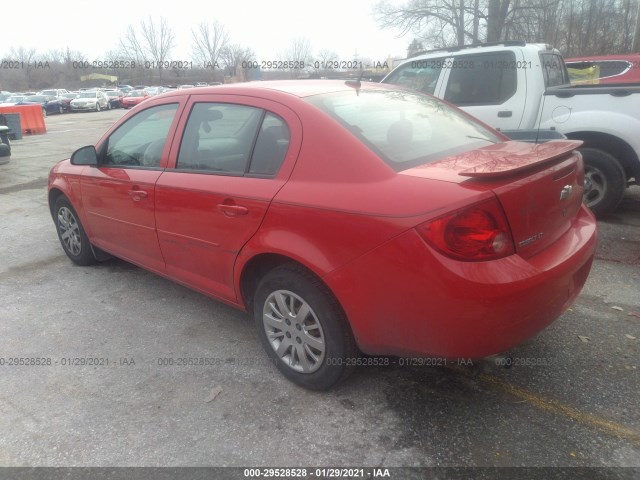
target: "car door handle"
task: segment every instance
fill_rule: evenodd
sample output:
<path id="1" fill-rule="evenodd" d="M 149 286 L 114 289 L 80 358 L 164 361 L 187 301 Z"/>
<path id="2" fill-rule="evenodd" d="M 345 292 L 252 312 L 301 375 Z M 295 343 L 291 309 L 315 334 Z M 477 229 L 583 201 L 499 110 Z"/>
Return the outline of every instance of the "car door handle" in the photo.
<path id="1" fill-rule="evenodd" d="M 500 118 L 508 118 L 512 116 L 512 111 L 499 111 L 497 115 Z"/>
<path id="2" fill-rule="evenodd" d="M 147 198 L 148 194 L 146 191 L 133 189 L 128 191 L 129 196 L 131 197 L 133 201 L 139 201 L 143 199 Z"/>
<path id="3" fill-rule="evenodd" d="M 246 215 L 248 212 L 248 208 L 240 205 L 218 204 L 217 207 L 218 210 L 228 216 L 235 216 Z"/>

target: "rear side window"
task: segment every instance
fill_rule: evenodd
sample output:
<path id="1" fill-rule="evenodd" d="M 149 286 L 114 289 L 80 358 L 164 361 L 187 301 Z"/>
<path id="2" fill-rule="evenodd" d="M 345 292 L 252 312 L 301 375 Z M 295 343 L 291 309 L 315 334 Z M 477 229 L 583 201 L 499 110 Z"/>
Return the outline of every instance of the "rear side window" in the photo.
<path id="1" fill-rule="evenodd" d="M 600 78 L 604 78 L 609 77 L 620 75 L 624 73 L 632 67 L 631 63 L 626 61 L 600 61 L 596 62 L 600 69 Z"/>
<path id="2" fill-rule="evenodd" d="M 290 140 L 290 132 L 285 122 L 279 117 L 271 113 L 267 113 L 264 118 L 254 149 L 251 159 L 250 169 L 248 173 L 255 175 L 271 176 L 276 174 L 282 163 L 287 152 Z"/>
<path id="3" fill-rule="evenodd" d="M 290 133 L 286 123 L 278 116 L 262 109 L 243 105 L 218 103 L 203 103 L 194 104 L 185 128 L 179 151 L 176 168 L 182 170 L 190 170 L 228 175 L 272 176 L 276 174 L 282 163 L 289 147 Z"/>
<path id="4" fill-rule="evenodd" d="M 514 52 L 506 51 L 501 52 L 472 55 L 467 55 L 456 57 L 452 65 L 444 97 L 448 101 L 459 106 L 488 105 L 495 105 L 503 103 L 515 94 L 517 86 L 517 64 Z"/>
<path id="5" fill-rule="evenodd" d="M 257 129 L 263 114 L 262 109 L 241 105 L 206 103 L 196 103 L 193 107 L 188 120 L 181 143 L 177 161 L 177 169 L 185 169 L 210 171 L 223 174 L 243 174 L 248 164 L 251 148 L 256 137 Z"/>
<path id="6" fill-rule="evenodd" d="M 559 55 L 553 54 L 541 54 L 542 68 L 546 87 L 552 87 L 570 84 L 567 70 L 563 60 Z"/>
<path id="7" fill-rule="evenodd" d="M 359 139 L 396 171 L 435 161 L 450 155 L 458 154 L 502 141 L 494 133 L 461 112 L 432 97 L 401 90 L 362 90 L 358 91 L 350 91 L 312 96 L 305 99 L 332 117 Z"/>
<path id="8" fill-rule="evenodd" d="M 423 92 L 429 94 L 434 94 L 437 82 L 446 59 L 444 58 L 421 59 L 413 60 L 402 65 L 389 74 L 383 81 L 383 83 L 393 84 Z"/>

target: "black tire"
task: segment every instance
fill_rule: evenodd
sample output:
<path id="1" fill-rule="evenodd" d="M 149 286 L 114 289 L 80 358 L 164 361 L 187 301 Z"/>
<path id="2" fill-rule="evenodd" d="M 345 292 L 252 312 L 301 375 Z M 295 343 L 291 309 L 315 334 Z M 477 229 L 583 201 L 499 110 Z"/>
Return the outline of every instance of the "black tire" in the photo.
<path id="1" fill-rule="evenodd" d="M 96 107 L 95 111 L 98 112 L 102 111 L 101 110 L 101 108 L 99 102 L 96 102 Z"/>
<path id="2" fill-rule="evenodd" d="M 57 199 L 54 205 L 54 220 L 58 236 L 63 249 L 69 258 L 75 263 L 82 266 L 90 265 L 96 263 L 91 245 L 75 210 L 69 201 L 65 196 L 61 195 Z"/>
<path id="3" fill-rule="evenodd" d="M 353 369 L 354 360 L 359 354 L 345 315 L 342 309 L 335 298 L 323 283 L 311 273 L 295 264 L 286 264 L 275 268 L 267 273 L 258 284 L 254 298 L 253 310 L 258 334 L 267 353 L 279 370 L 292 382 L 311 390 L 325 390 L 347 377 Z M 280 294 L 286 303 L 290 299 L 288 312 L 295 312 L 296 316 L 278 315 L 274 309 L 282 310 L 276 299 Z M 308 313 L 298 319 L 303 304 L 309 307 Z M 278 355 L 275 344 L 286 347 Z M 313 345 L 323 345 L 325 351 L 321 353 Z M 265 311 L 272 320 L 266 320 Z M 271 340 L 266 332 L 269 328 Z M 299 357 L 301 351 L 304 358 Z"/>
<path id="4" fill-rule="evenodd" d="M 579 148 L 583 157 L 585 166 L 585 189 L 583 197 L 583 201 L 593 212 L 597 217 L 614 212 L 622 200 L 627 184 L 626 176 L 622 167 L 615 157 L 602 150 L 594 148 Z"/>
<path id="5" fill-rule="evenodd" d="M 64 109 L 62 105 L 60 105 L 58 109 L 58 113 L 61 114 L 65 113 L 64 112 Z"/>

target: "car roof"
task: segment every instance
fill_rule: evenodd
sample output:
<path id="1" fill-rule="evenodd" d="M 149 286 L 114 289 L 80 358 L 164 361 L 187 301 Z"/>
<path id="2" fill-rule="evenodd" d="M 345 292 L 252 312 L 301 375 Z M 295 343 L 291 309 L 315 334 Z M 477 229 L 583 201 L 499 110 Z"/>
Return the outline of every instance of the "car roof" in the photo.
<path id="1" fill-rule="evenodd" d="M 259 81 L 220 85 L 205 87 L 201 87 L 196 90 L 191 89 L 177 90 L 164 93 L 161 97 L 189 95 L 214 94 L 230 94 L 247 95 L 259 93 L 266 93 L 266 91 L 273 91 L 291 95 L 301 98 L 322 94 L 353 90 L 355 88 L 348 85 L 345 80 L 275 80 L 273 81 Z M 390 89 L 398 89 L 401 87 L 391 86 L 369 82 L 362 82 L 362 88 L 386 90 Z"/>
<path id="2" fill-rule="evenodd" d="M 577 57 L 565 59 L 565 63 L 570 62 L 579 62 L 602 61 L 613 61 L 620 60 L 627 61 L 631 62 L 640 60 L 640 53 L 634 53 L 630 54 L 605 55 L 595 56 L 591 56 Z"/>

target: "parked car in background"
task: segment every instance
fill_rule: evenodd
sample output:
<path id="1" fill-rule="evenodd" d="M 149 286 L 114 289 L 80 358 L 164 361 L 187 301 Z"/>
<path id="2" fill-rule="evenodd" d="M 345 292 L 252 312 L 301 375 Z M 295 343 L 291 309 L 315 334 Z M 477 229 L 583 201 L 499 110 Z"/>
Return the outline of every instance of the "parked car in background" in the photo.
<path id="1" fill-rule="evenodd" d="M 144 90 L 148 95 L 153 96 L 158 95 L 164 92 L 165 91 L 164 87 L 158 86 L 154 86 L 150 87 L 146 87 Z"/>
<path id="2" fill-rule="evenodd" d="M 11 96 L 14 95 L 10 92 L 2 91 L 0 94 L 0 103 L 4 102 L 7 99 Z"/>
<path id="3" fill-rule="evenodd" d="M 125 94 L 134 89 L 133 88 L 133 87 L 129 85 L 124 85 L 124 84 L 122 85 L 117 85 L 116 88 L 117 90 L 121 91 Z"/>
<path id="4" fill-rule="evenodd" d="M 64 89 L 49 89 L 47 90 L 43 90 L 39 92 L 38 91 L 38 95 L 51 96 L 60 97 L 67 93 L 69 93 L 68 90 Z"/>
<path id="5" fill-rule="evenodd" d="M 71 107 L 70 104 L 71 100 L 72 100 L 78 97 L 79 93 L 80 92 L 70 92 L 63 94 L 59 97 L 62 103 L 64 108 L 67 112 L 71 111 Z"/>
<path id="6" fill-rule="evenodd" d="M 111 90 L 105 92 L 109 99 L 110 108 L 121 108 L 122 106 L 122 102 L 124 97 L 124 93 L 118 90 Z"/>
<path id="7" fill-rule="evenodd" d="M 110 109 L 109 97 L 103 92 L 94 90 L 95 91 L 88 91 L 80 92 L 77 98 L 71 100 L 70 105 L 71 107 L 71 111 L 98 111 Z"/>
<path id="8" fill-rule="evenodd" d="M 140 103 L 150 97 L 150 96 L 146 91 L 142 89 L 143 90 L 133 90 L 128 93 L 123 97 L 122 102 L 122 106 L 126 109 L 131 108 L 136 105 Z"/>
<path id="9" fill-rule="evenodd" d="M 24 94 L 14 93 L 13 93 L 3 100 L 0 103 L 4 105 L 14 105 L 20 102 L 26 98 L 28 96 Z"/>
<path id="10" fill-rule="evenodd" d="M 62 247 L 72 262 L 85 266 L 110 253 L 253 314 L 259 338 L 272 361 L 287 378 L 307 388 L 324 390 L 345 377 L 357 363 L 359 354 L 476 359 L 509 349 L 545 328 L 572 304 L 588 277 L 596 247 L 596 221 L 582 201 L 584 170 L 578 142 L 565 140 L 538 144 L 515 142 L 440 99 L 392 86 L 354 81 L 303 80 L 238 84 L 167 93 L 147 100 L 117 122 L 95 145 L 84 147 L 52 168 L 49 177 L 49 205 Z"/>
<path id="11" fill-rule="evenodd" d="M 184 85 L 179 85 L 177 88 L 178 90 L 187 89 L 195 88 L 195 86 L 190 84 L 182 84 Z"/>
<path id="12" fill-rule="evenodd" d="M 24 98 L 24 99 L 17 103 L 17 105 L 36 104 L 40 104 L 43 109 L 43 113 L 45 116 L 51 114 L 61 114 L 65 112 L 65 109 L 62 102 L 60 98 L 54 96 L 36 95 L 31 95 Z"/>
<path id="13" fill-rule="evenodd" d="M 595 83 L 606 84 L 633 83 L 637 84 L 640 83 L 640 54 L 625 54 L 621 55 L 593 56 L 565 59 L 565 63 L 568 69 L 572 83 L 582 80 L 580 73 L 592 69 L 596 70 L 597 76 Z"/>

